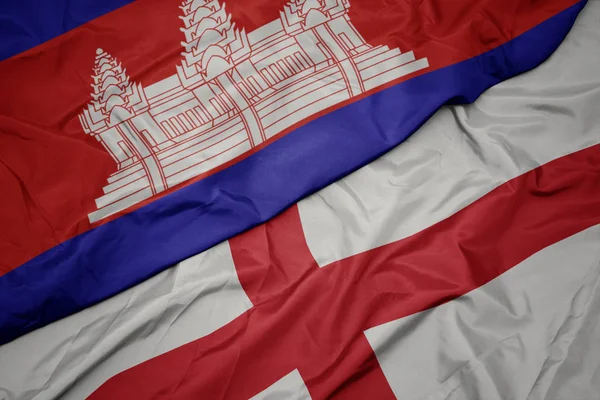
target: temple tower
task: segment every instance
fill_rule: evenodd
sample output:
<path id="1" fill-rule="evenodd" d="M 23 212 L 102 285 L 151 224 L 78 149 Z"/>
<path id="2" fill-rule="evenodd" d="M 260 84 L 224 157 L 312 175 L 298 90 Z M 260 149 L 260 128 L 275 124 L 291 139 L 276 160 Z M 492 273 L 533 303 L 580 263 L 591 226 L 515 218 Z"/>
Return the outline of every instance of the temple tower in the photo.
<path id="1" fill-rule="evenodd" d="M 185 26 L 181 30 L 185 36 L 185 42 L 181 42 L 184 48 L 182 64 L 177 68 L 179 77 L 184 87 L 192 88 L 203 82 L 211 80 L 230 70 L 238 63 L 250 55 L 250 47 L 245 30 L 238 30 L 231 21 L 231 15 L 226 13 L 225 8 L 218 0 L 185 0 L 180 8 L 183 12 L 182 20 Z"/>
<path id="2" fill-rule="evenodd" d="M 251 52 L 251 48 L 245 30 L 238 30 L 231 20 L 231 15 L 226 13 L 225 8 L 218 0 L 184 0 L 181 8 L 184 14 L 181 18 L 184 24 L 183 31 L 186 41 L 181 43 L 184 48 L 182 64 L 177 67 L 178 76 L 183 86 L 192 90 L 199 88 L 194 93 L 198 96 L 207 96 L 206 87 L 200 87 L 209 82 L 217 85 L 219 89 L 235 107 L 244 121 L 252 145 L 256 146 L 265 140 L 263 129 L 257 114 L 250 105 L 250 101 L 239 87 L 232 75 L 235 68 L 247 60 Z M 214 93 L 215 97 L 220 94 Z"/>
<path id="3" fill-rule="evenodd" d="M 148 104 L 141 86 L 131 83 L 125 71 L 117 60 L 102 49 L 97 49 L 92 78 L 93 80 L 92 86 L 93 90 L 91 94 L 92 100 L 79 117 L 85 132 L 100 141 L 113 157 L 120 167 L 125 163 L 131 163 L 134 156 L 131 149 L 122 147 L 119 143 L 123 140 L 115 127 L 121 123 L 135 116 L 138 112 L 142 112 L 148 108 Z"/>
<path id="4" fill-rule="evenodd" d="M 281 13 L 281 18 L 284 28 L 288 34 L 295 35 L 300 43 L 315 44 L 322 45 L 324 51 L 334 62 L 338 64 L 348 84 L 350 96 L 357 96 L 365 90 L 359 71 L 353 59 L 357 50 L 364 46 L 365 42 L 352 25 L 347 14 L 350 4 L 348 0 L 291 0 Z"/>
<path id="5" fill-rule="evenodd" d="M 91 96 L 93 100 L 80 117 L 86 133 L 92 134 L 101 132 L 148 109 L 148 103 L 141 85 L 131 83 L 125 71 L 117 60 L 102 49 L 97 49 L 92 76 L 93 80 Z"/>
<path id="6" fill-rule="evenodd" d="M 98 49 L 93 70 L 92 101 L 79 117 L 85 131 L 101 142 L 117 163 L 120 170 L 137 162 L 141 162 L 150 182 L 153 193 L 157 193 L 166 189 L 166 182 L 155 153 L 156 146 L 169 140 L 148 111 L 149 107 L 142 85 L 131 82 L 121 64 L 113 57 L 102 49 Z"/>

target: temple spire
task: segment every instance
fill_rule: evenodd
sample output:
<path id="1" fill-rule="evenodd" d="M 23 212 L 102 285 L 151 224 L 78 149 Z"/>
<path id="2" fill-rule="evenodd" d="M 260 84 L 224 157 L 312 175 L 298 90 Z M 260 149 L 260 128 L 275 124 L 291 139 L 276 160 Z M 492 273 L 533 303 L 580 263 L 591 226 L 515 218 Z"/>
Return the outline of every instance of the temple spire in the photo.
<path id="1" fill-rule="evenodd" d="M 347 12 L 350 7 L 349 0 L 290 0 L 284 7 L 281 16 L 286 31 L 291 34 L 297 32 L 307 29 L 325 22 Z"/>
<path id="2" fill-rule="evenodd" d="M 93 81 L 91 85 L 93 91 L 90 96 L 92 100 L 80 118 L 87 133 L 98 133 L 122 121 L 131 118 L 149 106 L 141 85 L 132 83 L 125 70 L 117 59 L 99 47 L 96 51 L 92 77 Z"/>
<path id="3" fill-rule="evenodd" d="M 181 29 L 185 36 L 185 41 L 181 43 L 184 48 L 182 65 L 178 69 L 178 73 L 185 86 L 193 85 L 213 78 L 234 66 L 235 62 L 250 54 L 250 46 L 245 31 L 236 29 L 235 24 L 231 20 L 231 15 L 226 12 L 225 5 L 216 0 L 184 0 L 180 7 L 183 12 L 182 20 L 184 25 Z"/>
<path id="4" fill-rule="evenodd" d="M 92 77 L 94 81 L 92 85 L 93 93 L 91 94 L 96 110 L 101 111 L 105 114 L 109 114 L 117 105 L 126 106 L 130 97 L 133 93 L 131 84 L 129 78 L 119 62 L 112 56 L 100 48 L 96 50 L 96 55 Z"/>

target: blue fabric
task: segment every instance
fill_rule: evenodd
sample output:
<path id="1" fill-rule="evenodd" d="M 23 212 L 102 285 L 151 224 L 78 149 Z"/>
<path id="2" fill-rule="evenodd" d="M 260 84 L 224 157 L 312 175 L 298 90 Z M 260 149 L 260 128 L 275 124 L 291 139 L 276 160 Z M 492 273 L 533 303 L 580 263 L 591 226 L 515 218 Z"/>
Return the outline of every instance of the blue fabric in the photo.
<path id="1" fill-rule="evenodd" d="M 100 16 L 132 2 L 133 0 L 6 0 L 0 0 L 0 61 L 27 50 L 64 33 Z"/>
<path id="2" fill-rule="evenodd" d="M 259 152 L 221 172 L 177 191 L 138 210 L 63 243 L 0 278 L 0 344 L 92 305 L 142 281 L 180 261 L 205 250 L 232 236 L 267 220 L 304 197 L 339 179 L 375 159 L 403 141 L 429 119 L 443 104 L 471 103 L 485 90 L 499 82 L 535 67 L 552 54 L 565 37 L 586 2 L 581 2 L 500 47 L 469 60 L 410 80 L 363 99 L 302 126 Z M 119 246 L 104 246 L 117 241 Z"/>

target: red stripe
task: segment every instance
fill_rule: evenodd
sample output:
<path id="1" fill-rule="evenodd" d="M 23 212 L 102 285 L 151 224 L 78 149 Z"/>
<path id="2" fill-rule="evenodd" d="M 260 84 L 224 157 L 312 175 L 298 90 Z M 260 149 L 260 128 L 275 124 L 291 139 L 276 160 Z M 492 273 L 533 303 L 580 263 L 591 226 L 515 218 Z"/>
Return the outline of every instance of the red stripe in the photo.
<path id="1" fill-rule="evenodd" d="M 297 206 L 292 207 L 274 219 L 244 234 L 230 239 L 230 245 L 235 265 L 242 286 L 254 305 L 265 307 L 268 311 L 260 320 L 268 320 L 273 311 L 270 307 L 261 305 L 275 298 L 282 299 L 295 297 L 308 278 L 320 273 L 318 265 L 312 256 L 305 239 Z M 333 375 L 327 375 L 326 382 L 321 382 L 323 374 L 319 372 L 315 373 L 316 377 L 310 388 L 313 398 L 329 397 L 361 400 L 366 398 L 395 399 L 392 393 L 367 340 L 362 333 L 356 336 L 336 368 Z M 291 351 L 286 351 L 287 356 L 283 357 L 275 352 L 270 357 L 285 358 L 286 367 L 270 361 L 264 351 L 264 346 L 257 346 L 253 343 L 248 343 L 248 347 L 253 346 L 259 353 L 246 356 L 247 364 L 238 361 L 237 366 L 241 381 L 246 381 L 247 390 L 243 390 L 243 395 L 237 392 L 243 389 L 234 388 L 234 398 L 247 398 L 257 393 L 284 376 L 282 371 L 297 369 L 296 363 L 303 355 L 304 348 L 299 345 L 297 357 L 290 357 Z M 306 331 L 294 331 L 295 337 L 285 340 L 292 343 L 306 343 Z M 294 314 L 290 314 L 284 324 L 277 322 L 279 326 L 292 326 L 296 323 Z M 310 358 L 317 363 L 322 350 L 316 348 Z M 329 390 L 334 381 L 336 389 L 334 393 L 326 393 L 320 394 L 319 389 Z M 328 369 L 330 360 L 326 357 L 320 360 L 323 369 Z M 265 365 L 259 368 L 254 359 L 264 359 Z M 314 370 L 314 365 L 307 370 L 301 367 L 301 374 Z M 250 368 L 240 373 L 240 365 L 246 365 Z M 253 379 L 247 379 L 247 374 L 251 375 Z M 206 392 L 213 395 L 216 391 Z"/>
<path id="2" fill-rule="evenodd" d="M 230 324 L 206 337 L 150 360 L 113 377 L 92 395 L 92 399 L 156 398 L 168 393 L 171 399 L 213 398 L 246 399 L 260 392 L 294 369 L 298 369 L 314 399 L 333 398 L 394 398 L 363 334 L 364 330 L 447 302 L 488 282 L 542 249 L 592 226 L 600 224 L 600 144 L 561 158 L 507 182 L 449 218 L 411 237 L 332 264 L 324 268 L 314 268 L 314 260 L 306 254 L 306 245 L 298 240 L 300 225 L 296 209 L 263 226 L 244 234 L 232 241 L 236 262 L 250 262 L 253 266 L 236 264 L 255 304 L 253 308 Z M 269 283 L 267 291 L 261 292 L 258 280 Z M 249 270 L 262 271 L 252 275 Z"/>
<path id="3" fill-rule="evenodd" d="M 117 166 L 96 141 L 83 133 L 77 115 L 90 99 L 91 70 L 96 48 L 101 47 L 108 50 L 122 62 L 133 81 L 148 85 L 175 73 L 175 66 L 181 61 L 180 0 L 144 0 L 130 4 L 11 59 L 0 62 L 0 84 L 4 95 L 0 97 L 0 181 L 4 190 L 0 199 L 0 209 L 5 210 L 0 216 L 0 275 L 11 270 L 44 251 L 91 228 L 86 215 L 95 209 L 94 200 L 101 195 L 108 176 Z M 352 0 L 351 18 L 361 34 L 372 44 L 385 44 L 428 57 L 432 70 L 475 56 L 515 37 L 577 2 L 573 0 L 464 0 L 446 1 L 424 0 Z M 251 8 L 246 0 L 230 0 L 227 5 L 237 23 L 250 31 L 278 17 L 285 0 L 253 0 Z M 145 205 L 149 200 L 126 211 Z M 209 173 L 226 168 L 227 164 Z M 186 183 L 204 178 L 206 174 Z"/>
<path id="4" fill-rule="evenodd" d="M 272 220 L 230 240 L 230 245 L 239 280 L 245 292 L 255 306 L 264 301 L 281 294 L 283 290 L 292 291 L 308 276 L 317 271 L 319 267 L 311 254 L 305 239 L 297 207 L 292 207 Z"/>

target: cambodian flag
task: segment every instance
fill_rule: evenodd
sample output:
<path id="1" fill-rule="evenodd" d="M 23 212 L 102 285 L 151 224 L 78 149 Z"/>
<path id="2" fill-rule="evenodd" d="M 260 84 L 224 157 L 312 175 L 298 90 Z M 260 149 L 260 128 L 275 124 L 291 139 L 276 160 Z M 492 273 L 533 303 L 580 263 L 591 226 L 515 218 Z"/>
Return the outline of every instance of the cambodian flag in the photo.
<path id="1" fill-rule="evenodd" d="M 599 364 L 600 190 L 600 3 L 574 0 L 231 0 L 48 1 L 26 0 L 0 4 L 0 399 L 389 399 L 594 399 L 600 391 L 595 372 Z"/>

